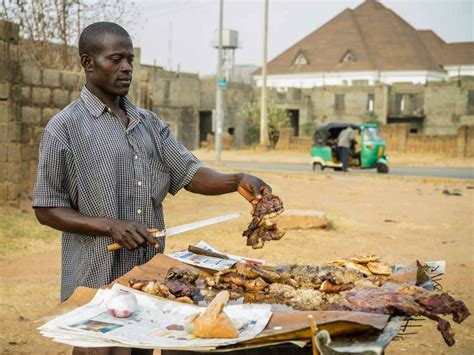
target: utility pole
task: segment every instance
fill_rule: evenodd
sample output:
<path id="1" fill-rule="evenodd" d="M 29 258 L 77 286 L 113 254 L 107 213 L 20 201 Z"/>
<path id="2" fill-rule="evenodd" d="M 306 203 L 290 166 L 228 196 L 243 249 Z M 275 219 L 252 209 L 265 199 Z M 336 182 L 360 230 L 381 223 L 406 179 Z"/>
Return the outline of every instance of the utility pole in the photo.
<path id="1" fill-rule="evenodd" d="M 261 99 L 260 130 L 260 144 L 264 147 L 268 147 L 268 135 L 267 102 L 267 54 L 268 32 L 268 0 L 265 0 L 264 26 L 264 37 L 263 54 L 262 77 Z"/>
<path id="2" fill-rule="evenodd" d="M 172 71 L 172 23 L 170 20 L 169 25 L 169 30 L 168 49 L 168 70 L 171 71 Z"/>
<path id="3" fill-rule="evenodd" d="M 222 65 L 223 29 L 223 0 L 220 0 L 219 19 L 218 54 L 218 58 L 216 78 L 216 121 L 215 144 L 215 154 L 216 161 L 220 162 L 221 160 L 222 139 L 223 123 L 222 98 L 224 88 L 220 84 L 222 77 Z"/>

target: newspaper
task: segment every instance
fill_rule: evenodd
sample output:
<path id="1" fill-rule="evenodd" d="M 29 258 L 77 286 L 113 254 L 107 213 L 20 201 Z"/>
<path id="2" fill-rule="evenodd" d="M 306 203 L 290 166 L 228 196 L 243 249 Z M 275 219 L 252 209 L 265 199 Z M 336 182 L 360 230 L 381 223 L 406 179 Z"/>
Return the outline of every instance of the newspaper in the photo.
<path id="1" fill-rule="evenodd" d="M 220 254 L 226 255 L 230 259 L 235 260 L 239 262 L 243 262 L 249 264 L 265 265 L 267 261 L 260 259 L 251 258 L 225 253 L 224 253 L 214 248 L 208 244 L 204 241 L 200 241 L 196 246 L 203 249 Z"/>
<path id="2" fill-rule="evenodd" d="M 249 264 L 265 265 L 267 263 L 263 260 L 244 257 L 225 253 L 223 253 L 212 247 L 204 241 L 200 241 L 196 246 L 202 249 L 224 255 L 226 255 L 229 259 L 200 255 L 189 251 L 180 251 L 165 255 L 181 262 L 203 268 L 219 271 L 231 268 L 238 262 L 243 262 Z"/>
<path id="3" fill-rule="evenodd" d="M 199 267 L 205 268 L 213 270 L 219 271 L 227 269 L 232 268 L 233 265 L 237 263 L 237 260 L 231 259 L 223 259 L 215 257 L 207 256 L 202 255 L 193 253 L 189 251 L 179 251 L 171 254 L 165 254 L 169 257 L 177 260 L 181 262 Z"/>
<path id="4" fill-rule="evenodd" d="M 98 290 L 95 296 L 89 303 L 57 317 L 38 328 L 43 336 L 51 338 L 57 342 L 74 346 L 89 347 L 101 347 L 108 346 L 206 351 L 221 346 L 233 344 L 253 338 L 264 329 L 272 314 L 270 305 L 256 304 L 227 305 L 224 310 L 238 327 L 240 334 L 238 338 L 230 339 L 205 339 L 197 338 L 185 329 L 186 320 L 194 314 L 202 312 L 205 308 L 164 299 L 146 294 L 115 283 L 112 289 Z M 137 297 L 137 308 L 130 318 L 115 318 L 106 311 L 105 304 L 111 295 L 121 289 L 134 293 Z"/>

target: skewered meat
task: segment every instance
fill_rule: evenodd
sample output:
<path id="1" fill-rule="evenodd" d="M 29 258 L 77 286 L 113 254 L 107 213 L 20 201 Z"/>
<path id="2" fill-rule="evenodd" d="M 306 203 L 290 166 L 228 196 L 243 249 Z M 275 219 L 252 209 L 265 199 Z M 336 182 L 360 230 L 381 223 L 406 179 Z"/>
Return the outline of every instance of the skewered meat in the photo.
<path id="1" fill-rule="evenodd" d="M 166 279 L 171 280 L 181 280 L 190 282 L 194 282 L 199 276 L 199 273 L 189 268 L 171 267 L 168 271 L 166 277 Z"/>
<path id="2" fill-rule="evenodd" d="M 413 289 L 401 288 L 397 290 L 389 287 L 383 287 L 379 288 L 359 288 L 341 293 L 342 299 L 334 308 L 343 310 L 362 311 L 366 312 L 392 314 L 399 314 L 413 316 L 424 316 L 430 319 L 437 321 L 439 330 L 447 344 L 451 346 L 455 344 L 454 334 L 448 321 L 441 318 L 436 314 L 452 314 L 455 321 L 460 323 L 469 316 L 469 312 L 463 301 L 457 301 L 445 293 L 422 291 L 413 293 Z"/>
<path id="3" fill-rule="evenodd" d="M 252 215 L 252 219 L 249 225 L 242 235 L 247 238 L 247 245 L 251 246 L 254 249 L 258 249 L 263 247 L 266 241 L 277 240 L 281 239 L 285 233 L 285 231 L 279 227 L 271 220 L 283 212 L 283 203 L 279 197 L 270 193 L 266 188 L 262 194 L 262 198 L 258 203 L 253 206 Z"/>
<path id="4" fill-rule="evenodd" d="M 192 297 L 195 291 L 195 287 L 191 285 L 191 284 L 185 281 L 179 280 L 168 280 L 165 282 L 165 286 L 168 287 L 170 293 L 172 294 L 176 297 Z"/>

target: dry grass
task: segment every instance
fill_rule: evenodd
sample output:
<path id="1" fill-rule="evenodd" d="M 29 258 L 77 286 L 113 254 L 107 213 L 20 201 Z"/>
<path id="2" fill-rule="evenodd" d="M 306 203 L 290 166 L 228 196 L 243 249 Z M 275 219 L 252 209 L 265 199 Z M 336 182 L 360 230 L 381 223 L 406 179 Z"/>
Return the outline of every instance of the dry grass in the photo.
<path id="1" fill-rule="evenodd" d="M 2 246 L 0 250 L 0 260 L 7 256 L 11 257 L 25 254 L 33 252 L 39 252 L 47 250 L 53 245 L 58 243 L 60 232 L 53 230 L 48 227 L 40 225 L 35 218 L 33 211 L 28 211 L 5 207 L 0 208 L 0 245 Z"/>

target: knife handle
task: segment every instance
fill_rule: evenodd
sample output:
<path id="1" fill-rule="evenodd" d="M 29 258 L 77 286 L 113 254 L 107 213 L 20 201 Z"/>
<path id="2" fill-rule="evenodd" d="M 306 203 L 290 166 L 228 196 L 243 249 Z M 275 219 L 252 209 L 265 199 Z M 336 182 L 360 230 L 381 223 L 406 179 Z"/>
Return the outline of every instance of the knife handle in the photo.
<path id="1" fill-rule="evenodd" d="M 117 243 L 114 243 L 107 246 L 107 250 L 111 252 L 114 251 L 116 251 L 122 248 L 123 248 L 123 246 Z M 159 230 L 157 229 L 147 229 L 147 231 L 155 237 L 159 236 Z"/>

